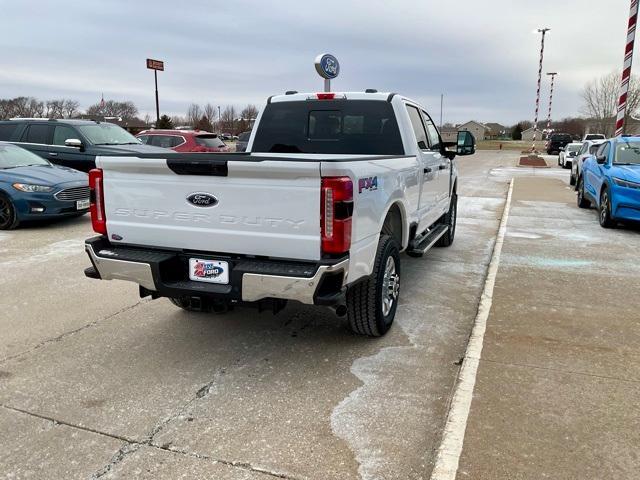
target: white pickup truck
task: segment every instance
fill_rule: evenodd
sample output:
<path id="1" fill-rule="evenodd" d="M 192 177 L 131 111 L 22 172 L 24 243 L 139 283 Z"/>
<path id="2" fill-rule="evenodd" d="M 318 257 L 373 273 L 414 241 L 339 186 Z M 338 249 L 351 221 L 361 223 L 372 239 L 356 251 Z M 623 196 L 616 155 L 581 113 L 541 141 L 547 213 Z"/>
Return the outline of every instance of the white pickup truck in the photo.
<path id="1" fill-rule="evenodd" d="M 86 240 L 86 250 L 93 265 L 85 270 L 87 277 L 106 280 L 119 279 L 138 283 L 141 296 L 166 297 L 185 310 L 224 312 L 236 304 L 251 304 L 281 310 L 288 300 L 332 307 L 338 316 L 346 316 L 353 332 L 377 337 L 386 333 L 392 324 L 398 304 L 401 266 L 400 251 L 419 257 L 434 245 L 447 246 L 453 242 L 456 227 L 457 179 L 455 156 L 475 153 L 474 138 L 469 132 L 459 132 L 457 142 L 445 144 L 429 114 L 419 104 L 400 95 L 369 90 L 360 93 L 291 93 L 270 97 L 258 117 L 245 152 L 229 154 L 177 154 L 98 157 L 90 175 L 92 224 L 99 236 Z"/>

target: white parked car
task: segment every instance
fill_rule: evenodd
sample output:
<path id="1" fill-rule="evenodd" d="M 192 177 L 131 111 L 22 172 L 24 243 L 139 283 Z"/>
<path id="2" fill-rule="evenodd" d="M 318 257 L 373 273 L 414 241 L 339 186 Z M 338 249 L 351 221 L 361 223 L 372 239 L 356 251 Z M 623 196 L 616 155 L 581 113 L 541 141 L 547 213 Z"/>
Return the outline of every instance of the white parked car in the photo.
<path id="1" fill-rule="evenodd" d="M 577 191 L 577 183 L 582 171 L 582 165 L 585 159 L 596 152 L 598 148 L 603 142 L 599 140 L 596 141 L 588 140 L 583 142 L 581 147 L 571 164 L 570 185 L 574 185 Z"/>
<path id="2" fill-rule="evenodd" d="M 558 163 L 561 167 L 566 168 L 571 165 L 574 157 L 575 157 L 582 146 L 582 143 L 569 143 L 563 148 L 561 150 L 558 157 Z"/>
<path id="3" fill-rule="evenodd" d="M 591 133 L 587 133 L 583 138 L 582 142 L 591 140 L 592 141 L 605 140 L 606 138 L 604 134 Z"/>
<path id="4" fill-rule="evenodd" d="M 130 280 L 140 285 L 140 296 L 169 297 L 175 305 L 187 310 L 224 311 L 237 304 L 251 304 L 280 310 L 288 300 L 332 307 L 339 316 L 346 316 L 351 329 L 360 335 L 381 336 L 389 330 L 397 310 L 401 276 L 400 251 L 419 257 L 433 246 L 450 246 L 456 230 L 458 177 L 455 156 L 474 154 L 474 137 L 469 131 L 459 131 L 457 143 L 445 144 L 428 112 L 415 101 L 394 93 L 358 92 L 354 93 L 297 93 L 271 97 L 263 108 L 252 131 L 246 153 L 218 154 L 168 153 L 161 155 L 98 157 L 96 170 L 90 172 L 92 224 L 99 236 L 86 240 L 86 250 L 93 266 L 84 271 L 89 278 Z"/>

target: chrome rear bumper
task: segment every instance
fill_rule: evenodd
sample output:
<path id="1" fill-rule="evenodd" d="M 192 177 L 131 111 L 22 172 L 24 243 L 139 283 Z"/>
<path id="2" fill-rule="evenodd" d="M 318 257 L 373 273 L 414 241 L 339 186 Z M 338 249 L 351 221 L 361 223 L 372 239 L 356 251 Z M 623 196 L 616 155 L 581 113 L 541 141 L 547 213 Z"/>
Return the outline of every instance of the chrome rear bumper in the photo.
<path id="1" fill-rule="evenodd" d="M 118 247 L 99 248 L 100 240 L 90 238 L 85 245 L 85 249 L 96 272 L 87 273 L 88 277 L 109 280 L 117 279 L 134 282 L 150 292 L 156 293 L 160 296 L 174 297 L 186 295 L 191 296 L 211 296 L 246 302 L 255 302 L 269 298 L 297 301 L 306 304 L 327 304 L 344 288 L 348 272 L 349 258 L 344 258 L 332 264 L 319 264 L 307 274 L 297 276 L 256 271 L 237 273 L 231 272 L 229 285 L 207 284 L 185 280 L 177 282 L 163 282 L 160 273 L 162 262 L 177 255 L 173 253 L 139 251 L 141 256 L 150 256 L 142 261 L 134 261 L 118 253 Z M 328 277 L 332 277 L 332 290 L 325 292 L 321 285 Z M 325 296 L 319 299 L 320 292 Z"/>

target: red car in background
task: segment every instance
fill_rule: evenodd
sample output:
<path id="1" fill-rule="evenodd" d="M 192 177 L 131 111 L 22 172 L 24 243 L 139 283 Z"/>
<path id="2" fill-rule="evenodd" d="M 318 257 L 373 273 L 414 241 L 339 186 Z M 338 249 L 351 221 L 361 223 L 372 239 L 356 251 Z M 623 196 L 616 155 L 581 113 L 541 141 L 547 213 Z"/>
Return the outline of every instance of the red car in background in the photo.
<path id="1" fill-rule="evenodd" d="M 177 130 L 158 129 L 154 130 L 147 130 L 140 133 L 136 136 L 145 144 L 165 148 L 169 148 L 178 152 L 229 152 L 230 149 L 216 134 L 200 130 Z"/>

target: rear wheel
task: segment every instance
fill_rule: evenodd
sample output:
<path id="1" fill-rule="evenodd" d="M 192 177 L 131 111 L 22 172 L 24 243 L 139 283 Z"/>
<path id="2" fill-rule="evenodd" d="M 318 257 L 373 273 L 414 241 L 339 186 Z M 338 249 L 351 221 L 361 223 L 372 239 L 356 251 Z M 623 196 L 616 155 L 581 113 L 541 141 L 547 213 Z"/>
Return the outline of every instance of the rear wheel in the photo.
<path id="1" fill-rule="evenodd" d="M 374 268 L 372 274 L 364 280 L 351 287 L 347 292 L 347 317 L 351 330 L 357 334 L 378 337 L 384 335 L 392 325 L 395 315 L 398 303 L 400 284 L 400 266 L 399 247 L 393 238 L 383 234 L 380 238 L 376 254 Z"/>
<path id="2" fill-rule="evenodd" d="M 449 211 L 445 214 L 443 218 L 443 222 L 448 228 L 446 233 L 440 238 L 436 244 L 436 246 L 441 247 L 448 247 L 453 243 L 455 235 L 457 218 L 457 194 L 454 192 L 451 199 L 450 207 Z"/>
<path id="3" fill-rule="evenodd" d="M 591 202 L 587 199 L 585 198 L 584 191 L 584 181 L 582 177 L 580 177 L 578 181 L 578 186 L 577 188 L 578 192 L 577 197 L 577 204 L 579 208 L 590 208 L 591 206 Z"/>
<path id="4" fill-rule="evenodd" d="M 9 197 L 1 193 L 0 194 L 0 230 L 10 230 L 15 228 L 18 226 L 19 222 L 16 209 Z"/>
<path id="5" fill-rule="evenodd" d="M 604 228 L 611 228 L 615 227 L 615 223 L 611 216 L 611 201 L 609 193 L 607 189 L 605 188 L 602 193 L 600 198 L 599 215 L 599 221 L 600 225 Z"/>

